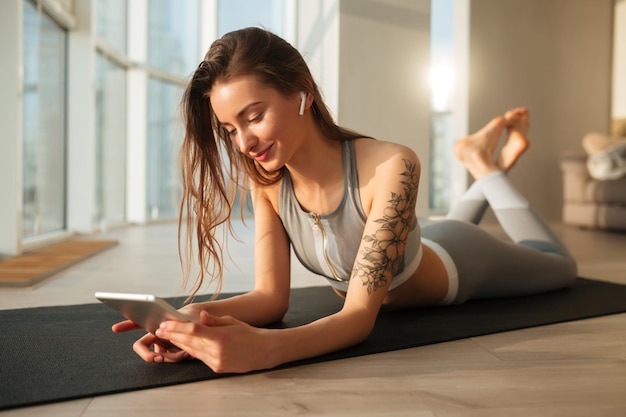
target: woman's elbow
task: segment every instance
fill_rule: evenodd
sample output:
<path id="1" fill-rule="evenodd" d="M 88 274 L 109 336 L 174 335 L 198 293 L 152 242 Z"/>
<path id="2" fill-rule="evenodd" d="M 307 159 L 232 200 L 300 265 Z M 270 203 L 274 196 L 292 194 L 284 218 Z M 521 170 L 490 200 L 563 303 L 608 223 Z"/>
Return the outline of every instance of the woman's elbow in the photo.
<path id="1" fill-rule="evenodd" d="M 288 299 L 286 300 L 282 300 L 278 299 L 280 300 L 275 300 L 271 303 L 271 307 L 267 311 L 267 319 L 268 323 L 277 323 L 283 321 L 284 318 L 289 308 L 289 303 Z"/>
<path id="2" fill-rule="evenodd" d="M 366 340 L 369 336 L 373 330 L 376 322 L 376 316 L 372 317 L 371 314 L 366 313 L 364 314 L 360 314 L 355 312 L 355 316 L 351 317 L 352 324 L 349 324 L 349 328 L 351 329 L 352 337 L 353 344 L 357 344 L 362 342 Z"/>
<path id="3" fill-rule="evenodd" d="M 289 303 L 287 302 L 282 305 L 278 306 L 275 312 L 275 321 L 278 322 L 282 321 L 287 313 L 287 312 L 289 308 Z"/>

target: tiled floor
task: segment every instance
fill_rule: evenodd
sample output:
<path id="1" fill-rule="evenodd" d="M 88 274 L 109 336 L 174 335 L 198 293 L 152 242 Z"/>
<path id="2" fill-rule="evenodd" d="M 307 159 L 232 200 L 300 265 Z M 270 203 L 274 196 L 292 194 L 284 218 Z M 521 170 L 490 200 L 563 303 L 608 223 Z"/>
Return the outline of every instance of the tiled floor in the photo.
<path id="1" fill-rule="evenodd" d="M 86 399 L 2 412 L 2 417 L 39 415 L 72 417 L 119 416 L 289 416 L 293 415 L 358 416 L 626 416 L 626 314 L 622 314 L 486 336 L 395 352 L 257 374 Z M 175 224 L 157 224 L 152 226 L 123 228 L 101 235 L 120 239 L 118 246 L 63 272 L 32 289 L 0 289 L 0 309 L 94 302 L 93 293 L 98 290 L 113 291 L 150 292 L 165 296 L 178 294 L 180 279 Z M 557 230 L 579 261 L 580 275 L 626 284 L 626 234 L 603 233 L 558 226 Z M 243 243 L 232 242 L 231 255 L 240 268 L 231 264 L 224 285 L 224 292 L 248 290 L 252 284 L 252 276 L 248 266 L 252 260 L 251 229 L 237 226 Z M 294 286 L 318 285 L 322 282 L 294 262 Z"/>

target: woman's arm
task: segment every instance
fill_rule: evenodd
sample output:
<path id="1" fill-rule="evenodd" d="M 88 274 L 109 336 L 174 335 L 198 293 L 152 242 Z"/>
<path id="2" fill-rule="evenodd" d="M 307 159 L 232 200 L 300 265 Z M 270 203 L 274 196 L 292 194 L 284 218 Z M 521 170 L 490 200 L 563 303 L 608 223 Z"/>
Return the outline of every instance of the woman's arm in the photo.
<path id="1" fill-rule="evenodd" d="M 201 324 L 166 322 L 157 333 L 161 337 L 169 339 L 194 357 L 200 359 L 217 372 L 242 372 L 273 367 L 283 363 L 316 356 L 351 346 L 364 340 L 371 331 L 392 279 L 402 259 L 407 236 L 412 227 L 416 227 L 415 204 L 419 179 L 419 162 L 412 151 L 400 147 L 401 151 L 395 153 L 376 166 L 375 187 L 377 191 L 371 200 L 371 207 L 354 268 L 344 306 L 341 311 L 303 326 L 287 329 L 260 329 L 249 326 L 231 317 L 216 317 L 203 314 Z"/>
<path id="2" fill-rule="evenodd" d="M 256 326 L 261 326 L 276 322 L 282 319 L 288 308 L 290 285 L 290 254 L 289 241 L 281 222 L 274 209 L 264 189 L 258 188 L 252 188 L 252 198 L 254 209 L 255 228 L 254 257 L 255 285 L 254 289 L 247 293 L 226 299 L 192 304 L 181 309 L 196 318 L 202 309 L 214 316 L 231 316 L 246 323 Z"/>
<path id="3" fill-rule="evenodd" d="M 290 288 L 290 254 L 288 238 L 280 220 L 263 190 L 257 189 L 252 191 L 252 195 L 255 212 L 255 288 L 248 293 L 221 300 L 190 304 L 180 310 L 193 318 L 196 323 L 201 323 L 202 317 L 210 317 L 229 316 L 234 320 L 254 326 L 263 326 L 281 320 L 288 308 Z M 177 362 L 189 356 L 182 345 L 177 345 L 183 349 L 173 349 L 170 344 L 161 342 L 166 337 L 147 334 L 134 343 L 133 348 L 138 355 L 148 362 Z M 122 332 L 137 329 L 136 325 L 130 321 L 124 321 L 113 325 L 113 332 Z"/>

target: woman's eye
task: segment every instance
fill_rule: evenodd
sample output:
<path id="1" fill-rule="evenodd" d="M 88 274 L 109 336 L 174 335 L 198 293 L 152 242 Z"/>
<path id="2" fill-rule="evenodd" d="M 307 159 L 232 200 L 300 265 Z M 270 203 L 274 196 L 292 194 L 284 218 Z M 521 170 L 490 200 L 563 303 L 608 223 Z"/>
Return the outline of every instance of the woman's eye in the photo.
<path id="1" fill-rule="evenodd" d="M 232 138 L 235 134 L 236 133 L 236 129 L 231 129 L 233 130 L 227 130 L 227 132 L 228 136 Z"/>
<path id="2" fill-rule="evenodd" d="M 255 115 L 249 119 L 249 123 L 252 123 L 257 122 L 261 120 L 263 116 L 263 113 L 258 113 L 260 114 Z"/>

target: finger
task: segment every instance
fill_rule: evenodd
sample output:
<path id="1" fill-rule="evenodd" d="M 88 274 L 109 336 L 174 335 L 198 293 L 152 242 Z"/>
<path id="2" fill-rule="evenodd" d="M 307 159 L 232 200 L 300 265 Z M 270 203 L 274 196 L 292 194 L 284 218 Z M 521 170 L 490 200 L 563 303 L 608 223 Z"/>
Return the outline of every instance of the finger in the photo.
<path id="1" fill-rule="evenodd" d="M 190 338 L 185 336 L 181 336 L 181 341 L 177 340 L 175 345 L 180 348 L 177 350 L 165 350 L 163 351 L 159 350 L 158 352 L 162 357 L 164 362 L 168 363 L 171 362 L 178 362 L 186 360 L 198 358 L 203 353 L 194 347 L 194 346 L 198 340 L 195 338 Z M 185 340 L 183 343 L 183 339 Z"/>
<path id="2" fill-rule="evenodd" d="M 201 311 L 200 314 L 200 322 L 205 325 L 209 326 L 216 325 L 216 324 L 218 317 L 210 315 L 207 311 Z"/>
<path id="3" fill-rule="evenodd" d="M 112 331 L 115 332 L 123 332 L 141 329 L 138 325 L 133 322 L 129 320 L 127 320 L 117 323 L 112 326 Z"/>
<path id="4" fill-rule="evenodd" d="M 155 331 L 156 336 L 161 339 L 166 340 L 173 344 L 174 346 L 190 355 L 195 357 L 197 352 L 195 345 L 202 340 L 206 340 L 201 337 L 197 329 L 199 325 L 194 325 L 190 328 L 188 323 L 184 324 L 177 322 L 171 322 L 171 326 L 163 326 Z M 164 350 L 168 348 L 165 346 Z"/>
<path id="5" fill-rule="evenodd" d="M 160 339 L 151 334 L 147 334 L 133 344 L 133 349 L 145 362 L 169 362 L 167 363 L 178 362 L 187 358 L 190 356 L 185 352 L 168 342 Z"/>
<path id="6" fill-rule="evenodd" d="M 207 326 L 224 326 L 232 324 L 236 320 L 229 316 L 217 316 L 209 314 L 207 311 L 202 311 L 200 314 L 200 319 L 201 323 Z"/>
<path id="7" fill-rule="evenodd" d="M 153 347 L 158 340 L 153 334 L 149 334 L 136 341 L 133 345 L 133 349 L 144 361 L 149 362 L 163 362 L 163 355 L 159 352 L 154 352 Z"/>
<path id="8" fill-rule="evenodd" d="M 155 358 L 155 362 L 159 362 L 172 363 L 179 362 L 187 359 L 191 356 L 187 352 L 176 347 L 165 347 L 155 344 L 154 347 Z"/>

